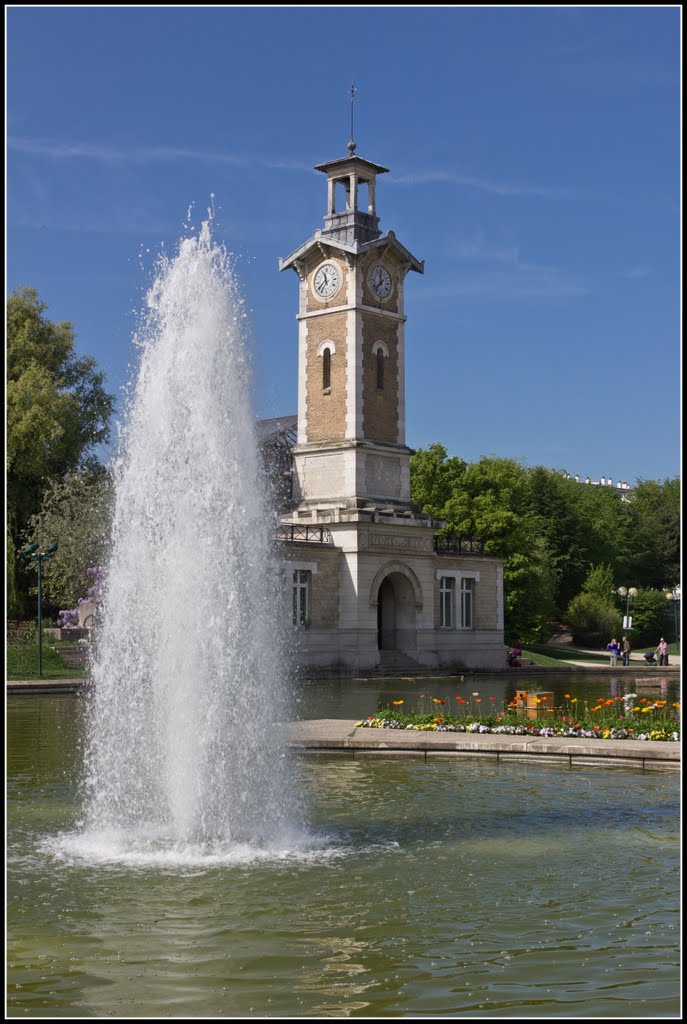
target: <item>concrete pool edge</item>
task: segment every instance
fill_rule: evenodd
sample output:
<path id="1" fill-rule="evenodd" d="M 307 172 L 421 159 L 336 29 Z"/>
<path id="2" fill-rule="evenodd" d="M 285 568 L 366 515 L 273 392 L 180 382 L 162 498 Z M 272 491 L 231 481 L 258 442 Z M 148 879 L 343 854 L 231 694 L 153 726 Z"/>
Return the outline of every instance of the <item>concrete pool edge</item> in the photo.
<path id="1" fill-rule="evenodd" d="M 673 741 L 600 740 L 438 732 L 434 733 L 399 730 L 358 728 L 356 720 L 322 719 L 288 723 L 285 728 L 288 747 L 301 753 L 326 754 L 405 756 L 428 758 L 472 757 L 498 763 L 522 761 L 585 767 L 627 767 L 663 771 L 680 771 L 681 743 Z"/>

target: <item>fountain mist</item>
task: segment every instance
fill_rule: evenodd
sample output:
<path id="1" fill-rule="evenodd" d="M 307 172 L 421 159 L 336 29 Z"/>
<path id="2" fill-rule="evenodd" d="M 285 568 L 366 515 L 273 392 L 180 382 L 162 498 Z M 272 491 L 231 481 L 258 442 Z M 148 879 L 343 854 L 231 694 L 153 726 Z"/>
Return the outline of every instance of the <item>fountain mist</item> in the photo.
<path id="1" fill-rule="evenodd" d="M 117 487 L 108 582 L 93 670 L 94 688 L 89 709 L 85 825 L 87 836 L 99 835 L 121 849 L 217 851 L 238 844 L 280 849 L 300 816 L 285 753 L 271 727 L 285 712 L 282 583 L 270 548 L 274 518 L 266 500 L 251 403 L 249 367 L 244 340 L 246 317 L 226 252 L 212 240 L 208 222 L 197 236 L 182 241 L 175 259 L 162 259 L 147 298 L 148 309 L 140 336 L 141 362 L 116 468 Z"/>

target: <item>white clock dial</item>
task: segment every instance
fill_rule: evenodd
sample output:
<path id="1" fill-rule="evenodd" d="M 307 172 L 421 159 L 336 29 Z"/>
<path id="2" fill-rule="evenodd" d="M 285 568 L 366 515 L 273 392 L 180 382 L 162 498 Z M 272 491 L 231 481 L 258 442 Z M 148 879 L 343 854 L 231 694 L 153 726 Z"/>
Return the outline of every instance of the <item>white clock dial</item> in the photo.
<path id="1" fill-rule="evenodd" d="M 314 278 L 314 289 L 317 295 L 323 298 L 329 298 L 335 294 L 338 290 L 340 285 L 340 274 L 337 266 L 333 263 L 328 262 L 321 265 L 317 271 Z"/>
<path id="2" fill-rule="evenodd" d="M 368 282 L 371 289 L 375 296 L 380 299 L 385 299 L 391 294 L 392 288 L 392 279 L 388 270 L 382 264 L 377 264 L 372 267 L 368 276 Z"/>

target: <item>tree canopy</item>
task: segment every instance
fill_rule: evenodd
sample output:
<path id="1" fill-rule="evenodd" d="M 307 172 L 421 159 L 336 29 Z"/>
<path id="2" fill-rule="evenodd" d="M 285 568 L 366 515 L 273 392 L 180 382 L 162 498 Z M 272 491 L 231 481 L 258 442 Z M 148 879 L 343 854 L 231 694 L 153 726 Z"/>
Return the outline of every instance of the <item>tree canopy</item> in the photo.
<path id="1" fill-rule="evenodd" d="M 109 422 L 115 398 L 104 389 L 104 376 L 91 356 L 77 356 L 74 349 L 75 331 L 71 322 L 52 323 L 45 315 L 47 307 L 34 288 L 21 286 L 10 295 L 7 305 L 7 495 L 8 526 L 15 548 L 24 543 L 31 516 L 39 512 L 44 491 L 50 483 L 82 469 L 93 461 L 97 445 L 109 441 Z"/>
<path id="2" fill-rule="evenodd" d="M 40 511 L 30 519 L 30 536 L 43 548 L 52 543 L 58 543 L 57 553 L 44 564 L 45 601 L 59 609 L 70 608 L 86 595 L 92 584 L 92 574 L 88 571 L 107 562 L 114 490 L 113 480 L 104 467 L 95 470 L 85 471 L 50 483 L 45 493 Z"/>
<path id="3" fill-rule="evenodd" d="M 434 443 L 411 458 L 411 487 L 413 500 L 426 512 L 447 523 L 445 532 L 482 538 L 487 553 L 504 559 L 504 597 L 505 635 L 507 642 L 534 642 L 547 638 L 551 618 L 564 619 L 574 597 L 585 594 L 574 608 L 588 614 L 587 604 L 601 604 L 615 622 L 619 614 L 615 592 L 618 585 L 660 591 L 679 581 L 680 505 L 680 480 L 640 481 L 626 502 L 612 488 L 584 486 L 561 472 L 541 467 L 529 468 L 517 460 L 490 456 L 470 464 L 455 456 L 449 457 L 444 446 Z"/>

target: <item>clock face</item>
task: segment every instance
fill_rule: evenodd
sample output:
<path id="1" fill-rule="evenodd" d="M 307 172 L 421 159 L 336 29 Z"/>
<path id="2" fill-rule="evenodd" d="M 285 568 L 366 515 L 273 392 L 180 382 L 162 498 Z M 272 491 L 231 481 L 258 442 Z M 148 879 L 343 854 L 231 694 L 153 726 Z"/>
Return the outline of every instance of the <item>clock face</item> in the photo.
<path id="1" fill-rule="evenodd" d="M 391 294 L 392 288 L 392 279 L 388 270 L 382 264 L 377 264 L 372 267 L 368 275 L 368 281 L 370 288 L 376 297 L 380 299 L 385 299 Z"/>
<path id="2" fill-rule="evenodd" d="M 334 263 L 328 262 L 321 265 L 317 271 L 314 278 L 314 289 L 317 295 L 322 298 L 329 298 L 337 292 L 340 286 L 341 278 L 338 267 Z"/>

